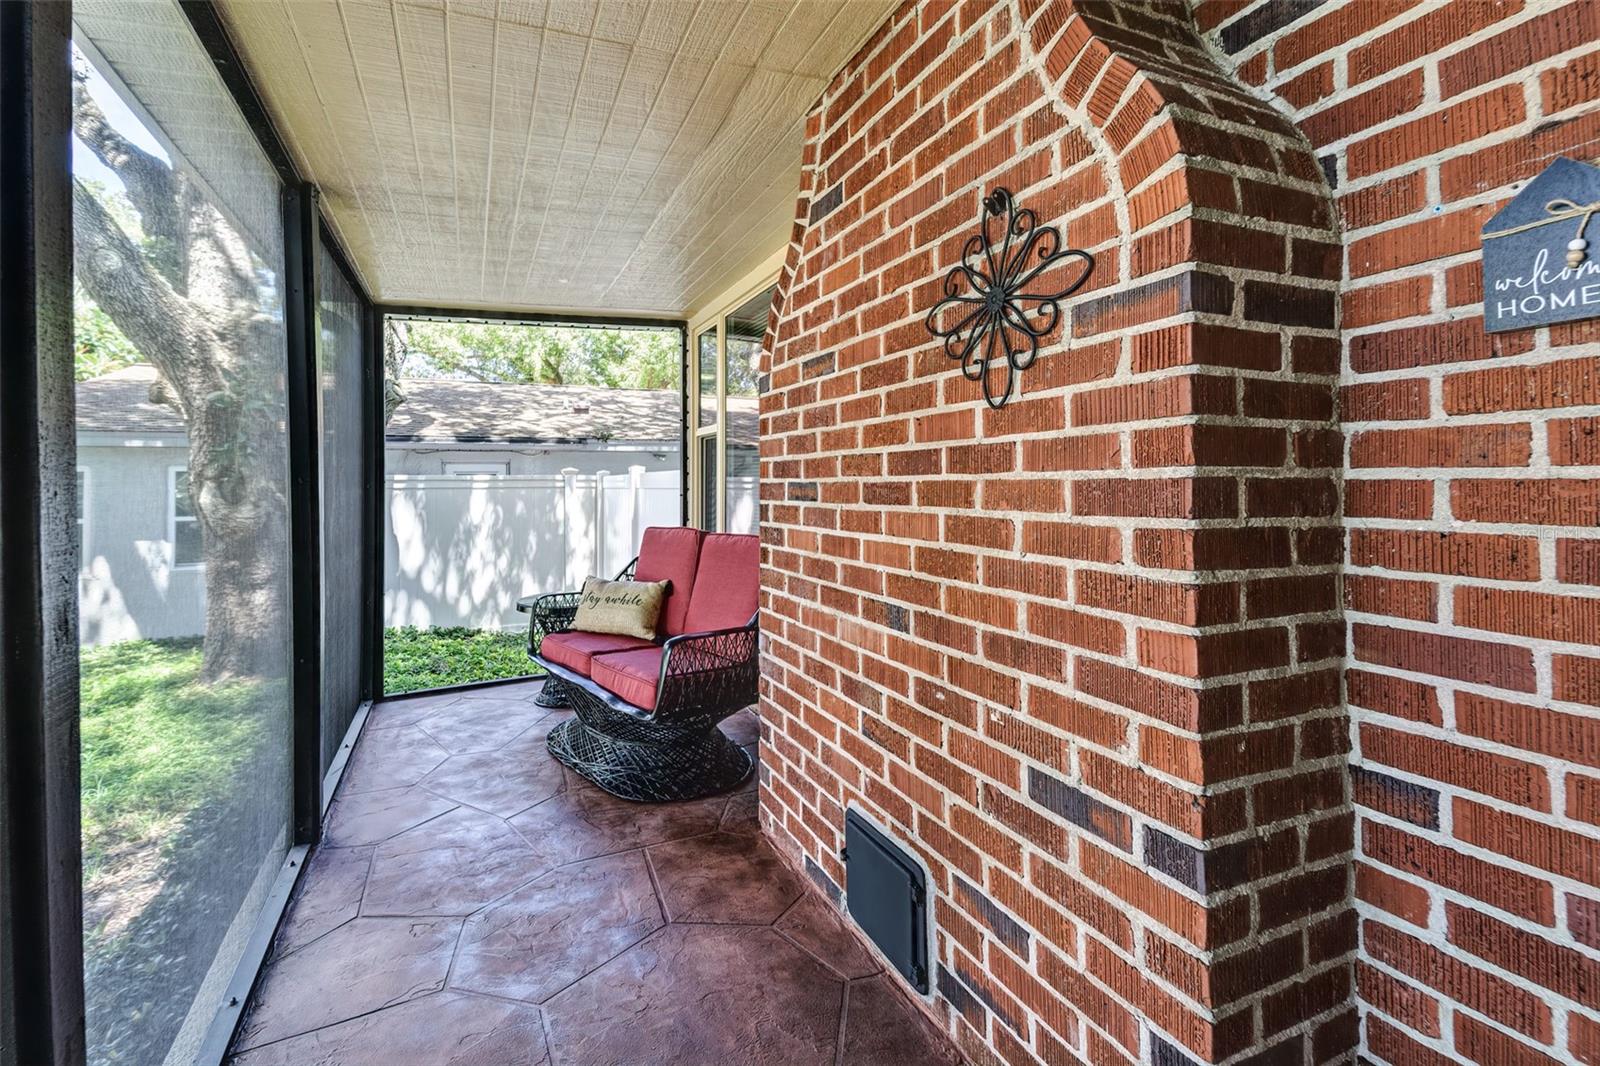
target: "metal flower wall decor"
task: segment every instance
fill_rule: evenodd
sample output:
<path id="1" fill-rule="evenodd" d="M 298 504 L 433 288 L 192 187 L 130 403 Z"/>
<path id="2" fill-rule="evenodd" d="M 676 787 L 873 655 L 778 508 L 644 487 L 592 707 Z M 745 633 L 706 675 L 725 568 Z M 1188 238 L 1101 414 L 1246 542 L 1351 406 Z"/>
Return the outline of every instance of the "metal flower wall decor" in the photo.
<path id="1" fill-rule="evenodd" d="M 960 261 L 944 275 L 944 297 L 928 311 L 925 322 L 931 334 L 943 338 L 946 355 L 960 361 L 964 377 L 983 382 L 985 399 L 991 408 L 1002 408 L 1012 394 L 1017 373 L 1028 368 L 1036 358 L 1041 340 L 1055 329 L 1061 317 L 1059 302 L 1085 284 L 1094 268 L 1094 257 L 1087 251 L 1062 247 L 1061 231 L 1051 226 L 1040 226 L 1032 209 L 1020 208 L 1009 190 L 998 186 L 983 200 L 979 232 L 966 240 Z M 1045 279 L 1046 271 L 1070 260 L 1082 261 L 1082 270 L 1068 280 Z M 996 393 L 991 372 L 1000 356 L 1004 357 L 1004 389 Z"/>

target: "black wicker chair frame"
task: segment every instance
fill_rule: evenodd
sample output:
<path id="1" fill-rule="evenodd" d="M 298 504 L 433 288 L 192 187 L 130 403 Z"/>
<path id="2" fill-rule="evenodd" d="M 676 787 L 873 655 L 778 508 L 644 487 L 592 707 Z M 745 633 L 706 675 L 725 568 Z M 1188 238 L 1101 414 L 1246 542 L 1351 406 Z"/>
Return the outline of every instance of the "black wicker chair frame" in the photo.
<path id="1" fill-rule="evenodd" d="M 695 799 L 730 790 L 745 780 L 753 769 L 753 759 L 719 729 L 720 721 L 757 701 L 759 628 L 755 616 L 743 627 L 673 636 L 664 643 L 655 708 L 649 712 L 624 700 L 579 673 L 533 656 L 561 684 L 575 716 L 551 731 L 546 745 L 555 758 L 609 793 L 638 803 Z"/>
<path id="2" fill-rule="evenodd" d="M 572 706 L 569 685 L 552 673 L 548 673 L 549 667 L 537 658 L 538 647 L 545 635 L 570 629 L 582 592 L 570 591 L 541 595 L 518 605 L 520 610 L 525 609 L 531 614 L 527 652 L 529 656 L 544 665 L 547 671 L 546 681 L 533 701 L 535 705 L 547 708 L 566 708 Z M 617 576 L 615 580 L 633 580 L 638 560 L 636 556 Z"/>

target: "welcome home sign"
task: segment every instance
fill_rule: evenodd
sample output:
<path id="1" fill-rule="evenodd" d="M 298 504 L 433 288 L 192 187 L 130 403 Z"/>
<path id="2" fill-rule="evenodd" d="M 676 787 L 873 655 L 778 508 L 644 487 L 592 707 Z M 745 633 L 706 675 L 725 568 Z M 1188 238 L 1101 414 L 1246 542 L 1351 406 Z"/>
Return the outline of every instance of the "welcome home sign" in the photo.
<path id="1" fill-rule="evenodd" d="M 1562 157 L 1551 164 L 1483 227 L 1484 317 L 1486 332 L 1505 332 L 1600 316 L 1600 222 L 1592 219 L 1600 210 L 1600 168 Z"/>

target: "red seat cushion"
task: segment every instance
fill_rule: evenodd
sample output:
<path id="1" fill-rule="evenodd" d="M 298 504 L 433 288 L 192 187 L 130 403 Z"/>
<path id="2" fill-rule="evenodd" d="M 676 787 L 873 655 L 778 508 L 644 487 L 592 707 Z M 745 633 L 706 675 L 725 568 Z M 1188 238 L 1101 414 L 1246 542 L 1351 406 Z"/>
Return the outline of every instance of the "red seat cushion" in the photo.
<path id="1" fill-rule="evenodd" d="M 710 533 L 705 535 L 701 544 L 697 578 L 685 620 L 686 632 L 700 632 L 745 626 L 756 611 L 759 603 L 759 537 L 753 534 Z"/>
<path id="2" fill-rule="evenodd" d="M 656 581 L 667 580 L 671 582 L 657 622 L 658 633 L 668 636 L 683 633 L 698 564 L 702 534 L 698 529 L 687 527 L 648 527 L 643 534 L 635 576 L 637 581 Z"/>
<path id="3" fill-rule="evenodd" d="M 568 668 L 589 677 L 592 657 L 598 654 L 653 647 L 649 641 L 631 636 L 570 631 L 551 634 L 544 637 L 540 645 L 539 654 L 548 661 Z"/>
<path id="4" fill-rule="evenodd" d="M 646 710 L 654 710 L 657 700 L 657 687 L 661 662 L 664 651 L 661 647 L 653 646 L 643 649 L 615 652 L 597 655 L 592 662 L 591 680 L 629 703 Z"/>

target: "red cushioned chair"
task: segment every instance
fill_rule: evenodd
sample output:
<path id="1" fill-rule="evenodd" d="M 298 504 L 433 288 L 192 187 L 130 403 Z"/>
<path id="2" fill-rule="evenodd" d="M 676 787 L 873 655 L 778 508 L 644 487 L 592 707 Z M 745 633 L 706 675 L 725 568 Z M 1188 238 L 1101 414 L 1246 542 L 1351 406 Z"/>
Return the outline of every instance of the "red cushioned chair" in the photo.
<path id="1" fill-rule="evenodd" d="M 673 584 L 658 627 L 659 643 L 626 638 L 621 646 L 570 629 L 572 613 L 562 618 L 547 610 L 542 624 L 560 626 L 544 632 L 541 645 L 529 652 L 560 688 L 561 697 L 577 714 L 551 732 L 547 747 L 558 760 L 614 795 L 641 802 L 691 799 L 731 789 L 747 777 L 753 766 L 750 756 L 719 729 L 718 722 L 757 699 L 758 662 L 759 540 L 751 534 L 701 534 L 696 530 L 652 528 L 646 532 L 635 574 L 637 580 L 671 579 Z M 576 594 L 567 593 L 571 606 L 575 614 Z"/>
<path id="2" fill-rule="evenodd" d="M 526 598 L 518 602 L 518 609 L 531 614 L 528 653 L 531 657 L 542 657 L 589 677 L 593 654 L 653 647 L 655 642 L 632 636 L 571 632 L 581 592 L 571 591 Z M 657 632 L 669 636 L 682 631 L 700 551 L 702 531 L 686 527 L 651 527 L 644 530 L 639 555 L 617 575 L 617 580 L 670 581 Z M 534 701 L 539 706 L 562 708 L 570 706 L 572 699 L 565 683 L 552 673 Z"/>

